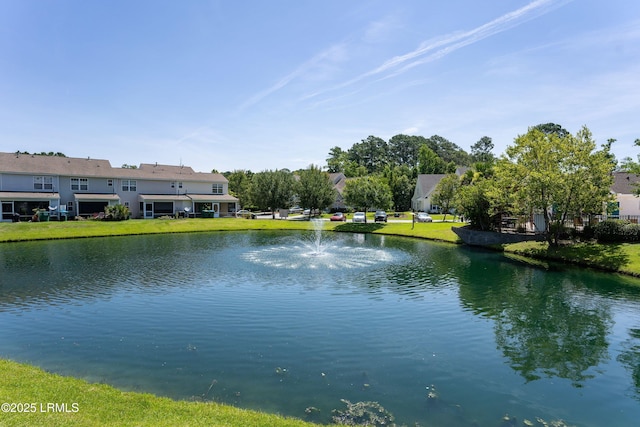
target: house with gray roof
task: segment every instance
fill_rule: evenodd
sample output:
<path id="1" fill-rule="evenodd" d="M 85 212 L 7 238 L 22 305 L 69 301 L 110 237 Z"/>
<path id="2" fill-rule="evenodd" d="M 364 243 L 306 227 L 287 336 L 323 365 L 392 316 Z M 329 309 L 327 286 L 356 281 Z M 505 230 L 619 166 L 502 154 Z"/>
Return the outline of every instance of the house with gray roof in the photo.
<path id="1" fill-rule="evenodd" d="M 103 211 L 105 206 L 119 204 L 129 207 L 133 218 L 153 218 L 187 211 L 193 215 L 202 215 L 203 211 L 215 217 L 233 214 L 237 208 L 238 199 L 228 194 L 228 180 L 221 174 L 195 172 L 191 167 L 142 163 L 137 169 L 112 167 L 108 160 L 9 153 L 0 153 L 0 188 L 1 220 L 11 220 L 18 214 L 22 220 L 30 218 L 35 209 L 48 209 L 57 217 L 92 216 Z"/>
<path id="2" fill-rule="evenodd" d="M 411 206 L 414 211 L 435 212 L 439 212 L 439 207 L 433 204 L 432 203 L 432 196 L 437 185 L 447 174 L 419 174 L 417 178 L 414 194 L 411 200 Z"/>
<path id="3" fill-rule="evenodd" d="M 615 195 L 617 207 L 617 211 L 613 212 L 613 216 L 617 216 L 623 219 L 631 219 L 637 221 L 640 216 L 640 198 L 634 194 L 640 184 L 640 176 L 632 173 L 617 172 L 613 174 L 614 182 L 611 188 L 611 192 Z"/>

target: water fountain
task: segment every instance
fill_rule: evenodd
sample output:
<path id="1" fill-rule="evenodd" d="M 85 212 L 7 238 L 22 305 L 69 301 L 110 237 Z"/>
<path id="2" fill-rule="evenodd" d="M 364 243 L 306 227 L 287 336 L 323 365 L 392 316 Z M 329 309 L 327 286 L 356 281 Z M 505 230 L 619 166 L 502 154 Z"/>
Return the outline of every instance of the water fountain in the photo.
<path id="1" fill-rule="evenodd" d="M 340 238 L 328 237 L 323 231 L 324 220 L 312 220 L 312 232 L 305 236 L 289 239 L 285 243 L 253 250 L 244 254 L 243 258 L 248 261 L 277 268 L 296 269 L 347 269 L 360 268 L 399 261 L 403 256 L 402 252 L 382 247 L 375 248 L 361 246 L 357 241 L 363 239 L 365 235 L 357 234 L 344 235 Z"/>

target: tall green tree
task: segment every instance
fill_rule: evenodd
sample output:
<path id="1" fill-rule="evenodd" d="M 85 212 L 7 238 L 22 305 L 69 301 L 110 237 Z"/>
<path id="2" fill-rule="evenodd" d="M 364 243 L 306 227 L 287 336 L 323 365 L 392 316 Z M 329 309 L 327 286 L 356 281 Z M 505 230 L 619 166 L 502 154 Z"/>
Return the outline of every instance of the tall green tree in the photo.
<path id="1" fill-rule="evenodd" d="M 425 140 L 426 144 L 446 163 L 453 162 L 455 165 L 466 166 L 471 163 L 470 155 L 464 150 L 456 144 L 439 135 L 433 135 Z"/>
<path id="2" fill-rule="evenodd" d="M 293 198 L 296 184 L 292 173 L 287 170 L 268 170 L 254 174 L 252 180 L 250 192 L 252 201 L 259 209 L 270 210 L 274 219 L 275 217 L 275 211 L 280 208 L 285 208 L 290 206 Z"/>
<path id="3" fill-rule="evenodd" d="M 361 209 L 366 211 L 372 208 L 383 209 L 389 209 L 392 200 L 391 191 L 387 183 L 382 178 L 374 176 L 366 176 L 352 179 L 346 182 L 343 195 L 347 204 L 357 209 Z"/>
<path id="4" fill-rule="evenodd" d="M 471 147 L 471 158 L 472 162 L 491 163 L 496 159 L 492 152 L 494 148 L 494 145 L 491 138 L 487 136 L 484 136 Z"/>
<path id="5" fill-rule="evenodd" d="M 442 158 L 438 156 L 436 152 L 427 145 L 422 145 L 419 150 L 418 159 L 418 172 L 421 174 L 442 174 L 446 173 L 447 169 L 447 164 Z"/>
<path id="6" fill-rule="evenodd" d="M 348 151 L 348 158 L 356 163 L 360 166 L 364 166 L 369 173 L 381 172 L 388 163 L 388 144 L 381 138 L 373 136 L 369 136 L 367 139 L 363 140 L 359 143 L 354 144 Z"/>
<path id="7" fill-rule="evenodd" d="M 231 172 L 224 172 L 223 174 L 228 181 L 229 193 L 239 199 L 239 206 L 246 207 L 251 205 L 250 194 L 251 181 L 254 174 L 249 170 L 235 170 Z"/>
<path id="8" fill-rule="evenodd" d="M 317 210 L 321 210 L 329 206 L 335 202 L 336 193 L 333 187 L 333 184 L 327 172 L 322 171 L 320 167 L 311 164 L 308 169 L 299 172 L 299 180 L 297 184 L 297 192 L 301 206 L 305 208 L 309 208 L 312 213 Z"/>
<path id="9" fill-rule="evenodd" d="M 413 195 L 416 183 L 416 178 L 413 177 L 413 169 L 405 165 L 404 166 L 386 167 L 383 174 L 392 193 L 392 205 L 395 211 L 406 211 L 411 209 L 411 199 Z"/>
<path id="10" fill-rule="evenodd" d="M 392 137 L 388 142 L 388 150 L 389 164 L 392 166 L 406 166 L 410 168 L 416 168 L 418 161 L 418 153 L 421 145 L 425 145 L 426 141 L 424 137 L 399 134 Z"/>
<path id="11" fill-rule="evenodd" d="M 462 186 L 458 189 L 455 201 L 456 212 L 470 222 L 471 227 L 478 230 L 488 231 L 493 229 L 493 223 L 492 219 L 493 215 L 491 194 L 494 188 L 493 181 L 478 175 L 474 176 L 473 172 L 470 172 L 471 177 L 465 176 L 469 180 L 467 184 Z"/>
<path id="12" fill-rule="evenodd" d="M 563 225 L 571 215 L 579 215 L 583 213 L 601 213 L 607 202 L 611 200 L 610 187 L 612 183 L 612 173 L 615 166 L 610 155 L 609 147 L 605 145 L 601 150 L 597 150 L 591 133 L 585 126 L 575 135 L 553 132 L 546 133 L 536 127 L 531 127 L 527 133 L 516 138 L 514 145 L 507 147 L 505 154 L 496 165 L 495 172 L 502 191 L 512 195 L 512 206 L 515 213 L 539 212 L 544 216 L 545 230 L 549 244 L 558 245 Z"/>
<path id="13" fill-rule="evenodd" d="M 455 200 L 460 184 L 460 178 L 455 174 L 448 174 L 440 180 L 435 189 L 432 198 L 432 204 L 438 205 L 444 213 L 443 221 L 446 221 L 446 217 L 447 215 L 455 205 Z"/>
<path id="14" fill-rule="evenodd" d="M 532 128 L 538 130 L 547 135 L 551 135 L 553 134 L 561 138 L 569 136 L 570 132 L 565 129 L 560 125 L 555 123 L 548 123 L 544 124 L 538 124 Z"/>
<path id="15" fill-rule="evenodd" d="M 348 153 L 338 146 L 333 146 L 329 152 L 329 157 L 325 160 L 327 160 L 327 169 L 329 173 L 345 172 L 346 164 L 348 161 Z"/>

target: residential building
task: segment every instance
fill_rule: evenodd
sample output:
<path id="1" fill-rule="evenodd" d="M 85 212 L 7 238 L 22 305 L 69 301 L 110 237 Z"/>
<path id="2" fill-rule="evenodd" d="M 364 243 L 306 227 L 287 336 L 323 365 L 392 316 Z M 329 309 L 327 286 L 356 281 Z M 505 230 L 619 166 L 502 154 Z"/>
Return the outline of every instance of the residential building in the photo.
<path id="1" fill-rule="evenodd" d="M 411 200 L 411 206 L 414 211 L 435 212 L 439 212 L 440 208 L 436 205 L 432 204 L 432 196 L 438 184 L 447 174 L 419 174 L 417 178 L 414 194 Z"/>
<path id="2" fill-rule="evenodd" d="M 446 176 L 446 174 L 419 174 L 417 178 L 413 196 L 411 200 L 411 208 L 415 211 L 421 211 L 435 213 L 440 213 L 440 207 L 436 205 L 432 204 L 432 196 L 440 180 Z M 465 174 L 469 168 L 464 166 L 456 168 L 455 175 L 460 176 Z"/>
<path id="3" fill-rule="evenodd" d="M 129 207 L 133 218 L 152 218 L 186 212 L 191 215 L 221 216 L 231 215 L 236 211 L 238 199 L 228 194 L 228 180 L 221 174 L 196 172 L 190 167 L 153 164 L 142 164 L 137 168 L 113 168 L 108 160 L 77 158 L 9 153 L 0 153 L 0 199 L 3 221 L 11 220 L 17 214 L 22 220 L 31 218 L 35 209 L 46 209 L 51 211 L 52 215 L 73 217 L 78 216 L 89 217 L 102 212 L 107 205 L 122 204 Z"/>
<path id="4" fill-rule="evenodd" d="M 611 192 L 615 195 L 617 208 L 610 216 L 617 217 L 624 219 L 631 219 L 637 221 L 640 217 L 640 198 L 634 194 L 640 186 L 640 176 L 631 173 L 617 172 L 614 175 L 614 182 L 611 188 Z"/>
<path id="5" fill-rule="evenodd" d="M 331 211 L 344 211 L 346 208 L 346 206 L 343 195 L 346 182 L 347 179 L 344 173 L 338 172 L 340 173 L 330 173 L 329 176 L 334 188 L 336 192 L 336 198 L 334 202 L 331 207 Z"/>

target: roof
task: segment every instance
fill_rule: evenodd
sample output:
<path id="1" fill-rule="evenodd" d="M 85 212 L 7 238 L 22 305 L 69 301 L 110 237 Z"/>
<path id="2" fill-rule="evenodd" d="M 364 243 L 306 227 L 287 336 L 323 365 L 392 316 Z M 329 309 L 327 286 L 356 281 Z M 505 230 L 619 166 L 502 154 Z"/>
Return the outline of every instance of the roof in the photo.
<path id="1" fill-rule="evenodd" d="M 197 202 L 237 202 L 240 200 L 235 197 L 228 194 L 221 195 L 205 194 L 186 194 L 190 199 Z"/>
<path id="2" fill-rule="evenodd" d="M 618 194 L 634 194 L 638 189 L 638 185 L 640 185 L 640 176 L 632 173 L 620 172 L 615 172 L 613 175 L 614 179 L 614 183 L 611 187 L 611 192 Z"/>
<path id="3" fill-rule="evenodd" d="M 74 198 L 78 201 L 90 200 L 97 201 L 119 201 L 120 199 L 119 195 L 108 193 L 109 194 L 91 193 L 75 193 Z"/>
<path id="4" fill-rule="evenodd" d="M 0 200 L 11 200 L 15 201 L 26 200 L 47 200 L 60 199 L 59 193 L 54 193 L 50 192 L 46 193 L 42 192 L 0 192 Z"/>
<path id="5" fill-rule="evenodd" d="M 224 183 L 229 181 L 221 174 L 196 172 L 190 167 L 184 166 L 149 164 L 143 163 L 137 169 L 125 168 L 113 168 L 108 160 L 37 155 L 10 153 L 0 153 L 0 173 L 35 174 L 66 176 L 135 179 L 208 182 Z"/>
<path id="6" fill-rule="evenodd" d="M 154 194 L 141 194 L 138 196 L 140 201 L 191 201 L 190 198 L 183 194 L 178 195 Z"/>
<path id="7" fill-rule="evenodd" d="M 334 186 L 334 187 L 339 194 L 343 194 L 346 183 L 347 178 L 346 177 L 343 173 L 330 173 L 329 175 L 330 179 Z"/>
<path id="8" fill-rule="evenodd" d="M 445 174 L 419 174 L 417 180 L 416 191 L 420 190 L 420 193 L 415 195 L 418 197 L 426 197 L 430 195 L 435 189 L 438 183 L 447 175 Z"/>
<path id="9" fill-rule="evenodd" d="M 238 199 L 230 195 L 199 194 L 181 194 L 177 195 L 157 194 L 141 194 L 138 196 L 140 201 L 184 201 L 207 202 L 237 202 Z"/>

